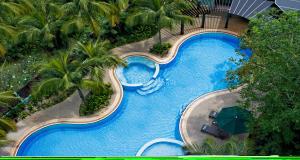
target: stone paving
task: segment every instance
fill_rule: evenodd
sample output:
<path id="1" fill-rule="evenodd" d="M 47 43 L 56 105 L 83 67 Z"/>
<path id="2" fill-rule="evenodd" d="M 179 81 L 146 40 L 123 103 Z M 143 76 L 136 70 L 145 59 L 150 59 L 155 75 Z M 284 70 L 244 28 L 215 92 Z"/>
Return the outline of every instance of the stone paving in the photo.
<path id="1" fill-rule="evenodd" d="M 222 143 L 222 140 L 219 139 L 205 133 L 201 132 L 202 125 L 206 124 L 211 125 L 212 120 L 208 116 L 211 111 L 219 111 L 223 108 L 234 106 L 236 106 L 238 101 L 240 100 L 239 89 L 232 91 L 225 90 L 213 92 L 202 96 L 197 99 L 190 104 L 182 115 L 180 123 L 180 132 L 182 136 L 185 143 L 188 144 L 202 144 L 203 140 L 209 137 L 215 139 L 218 143 Z M 245 135 L 238 135 L 238 138 L 241 138 Z"/>

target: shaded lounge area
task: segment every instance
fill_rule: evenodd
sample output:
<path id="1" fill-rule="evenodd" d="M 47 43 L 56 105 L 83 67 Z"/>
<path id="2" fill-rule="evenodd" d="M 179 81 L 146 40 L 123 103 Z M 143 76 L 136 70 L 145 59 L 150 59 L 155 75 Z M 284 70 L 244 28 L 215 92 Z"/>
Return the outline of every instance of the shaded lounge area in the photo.
<path id="1" fill-rule="evenodd" d="M 212 135 L 202 132 L 201 130 L 204 125 L 213 126 L 214 127 L 209 129 L 215 130 L 220 127 L 214 126 L 216 120 L 217 115 L 209 114 L 213 111 L 217 111 L 219 115 L 222 108 L 224 108 L 237 105 L 240 99 L 239 90 L 235 90 L 231 92 L 227 90 L 222 91 L 214 92 L 200 97 L 190 104 L 183 114 L 181 118 L 180 125 L 180 131 L 183 139 L 185 143 L 190 144 L 201 144 L 205 139 L 209 137 L 215 139 L 217 143 L 222 143 L 223 140 Z M 237 131 L 230 128 L 234 132 L 228 132 L 229 135 L 236 132 L 244 131 L 244 129 Z M 238 138 L 243 138 L 246 134 L 239 134 L 235 136 Z M 227 139 L 226 135 L 223 139 Z M 215 118 L 211 117 L 215 115 Z M 221 116 L 222 119 L 218 121 L 223 121 Z"/>
<path id="2" fill-rule="evenodd" d="M 212 120 L 212 121 L 211 125 L 207 124 L 205 124 L 201 127 L 201 131 L 217 138 L 224 139 L 226 139 L 233 135 L 244 134 L 242 133 L 247 133 L 247 123 L 251 117 L 251 113 L 245 109 L 242 108 L 237 106 L 234 106 L 230 107 L 223 107 L 220 111 L 220 112 L 215 111 L 211 111 L 209 115 L 208 115 Z"/>

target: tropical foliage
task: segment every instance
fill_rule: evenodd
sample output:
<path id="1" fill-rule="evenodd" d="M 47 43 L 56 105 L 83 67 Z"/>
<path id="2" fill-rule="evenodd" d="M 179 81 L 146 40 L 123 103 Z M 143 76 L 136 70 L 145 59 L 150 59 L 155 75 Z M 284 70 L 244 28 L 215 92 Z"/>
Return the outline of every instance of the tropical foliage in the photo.
<path id="1" fill-rule="evenodd" d="M 80 115 L 85 116 L 93 114 L 98 111 L 104 108 L 108 105 L 110 101 L 109 101 L 113 92 L 110 85 L 105 85 L 102 90 L 99 90 L 99 92 L 92 92 L 88 94 L 85 100 L 85 103 L 81 103 L 83 104 L 80 106 Z"/>
<path id="2" fill-rule="evenodd" d="M 77 47 L 74 49 L 76 50 L 83 54 L 83 58 L 82 67 L 86 68 L 91 70 L 91 74 L 94 78 L 98 77 L 102 77 L 103 74 L 102 74 L 105 68 L 116 67 L 116 66 L 121 64 L 125 65 L 125 64 L 121 59 L 114 55 L 112 53 L 109 49 L 110 46 L 109 41 L 101 41 L 101 43 L 98 39 L 96 42 L 89 41 L 88 43 L 84 44 L 80 42 L 78 42 Z"/>
<path id="3" fill-rule="evenodd" d="M 251 154 L 260 155 L 300 155 L 300 97 L 300 44 L 300 13 L 291 11 L 280 14 L 277 10 L 272 11 L 258 16 L 250 21 L 249 30 L 241 37 L 243 48 L 252 48 L 253 54 L 251 58 L 244 55 L 244 59 L 240 61 L 235 61 L 241 66 L 239 69 L 229 72 L 228 79 L 233 88 L 243 84 L 244 86 L 240 92 L 244 100 L 241 105 L 252 110 L 256 115 L 250 126 L 250 146 Z"/>
<path id="4" fill-rule="evenodd" d="M 12 131 L 16 131 L 17 129 L 15 122 L 12 121 L 7 119 L 0 119 L 0 146 L 2 146 L 10 142 L 7 139 L 6 141 L 6 136 L 7 132 Z"/>
<path id="5" fill-rule="evenodd" d="M 32 96 L 50 95 L 60 90 L 69 90 L 71 87 L 77 90 L 79 95 L 84 103 L 84 96 L 83 89 L 89 89 L 97 91 L 98 89 L 100 90 L 103 85 L 102 81 L 90 79 L 86 78 L 87 73 L 81 65 L 81 63 L 76 60 L 71 59 L 68 53 L 64 53 L 58 58 L 53 60 L 47 64 L 43 65 L 40 70 L 39 73 L 44 76 L 42 82 L 38 86 L 34 92 Z"/>
<path id="6" fill-rule="evenodd" d="M 13 91 L 3 91 L 5 92 L 0 92 L 0 107 L 7 107 L 11 104 L 10 103 L 17 101 L 18 99 L 15 95 Z"/>
<path id="7" fill-rule="evenodd" d="M 213 139 L 212 138 L 208 138 L 204 140 L 202 144 L 195 144 L 184 146 L 184 148 L 187 153 L 187 154 L 194 155 L 247 155 L 248 151 L 247 145 L 247 141 L 245 140 L 241 140 L 236 138 L 232 138 L 223 142 L 217 142 Z"/>
<path id="8" fill-rule="evenodd" d="M 156 54 L 161 56 L 166 55 L 171 47 L 171 44 L 167 43 L 159 43 L 155 44 L 151 49 L 150 47 L 150 53 Z"/>
<path id="9" fill-rule="evenodd" d="M 159 41 L 161 44 L 162 40 L 161 33 L 161 29 L 165 27 L 172 29 L 174 25 L 187 22 L 192 23 L 193 19 L 190 17 L 183 14 L 182 11 L 184 9 L 188 9 L 189 7 L 188 2 L 185 0 L 134 0 L 133 3 L 134 7 L 131 11 L 130 16 L 127 18 L 126 23 L 131 26 L 139 24 L 155 24 L 158 26 L 159 32 Z"/>

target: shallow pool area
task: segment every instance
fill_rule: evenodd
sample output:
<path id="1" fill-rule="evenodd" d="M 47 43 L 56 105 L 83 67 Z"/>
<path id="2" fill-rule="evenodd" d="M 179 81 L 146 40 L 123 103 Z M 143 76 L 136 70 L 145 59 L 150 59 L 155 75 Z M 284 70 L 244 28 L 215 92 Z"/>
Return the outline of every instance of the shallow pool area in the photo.
<path id="1" fill-rule="evenodd" d="M 143 146 L 140 149 L 137 153 L 136 156 L 182 156 L 184 155 L 184 151 L 183 149 L 184 143 L 181 141 L 173 139 L 165 138 L 158 138 L 148 142 Z"/>
<path id="2" fill-rule="evenodd" d="M 115 71 L 116 76 L 117 76 L 124 88 L 129 89 L 135 89 L 144 87 L 148 86 L 153 83 L 153 82 L 157 77 L 159 73 L 160 69 L 159 64 L 158 64 L 146 57 L 140 56 L 129 56 L 131 57 L 126 57 L 125 60 L 127 64 L 126 66 L 119 66 Z"/>
<path id="3" fill-rule="evenodd" d="M 130 61 L 135 62 L 127 64 L 129 66 L 115 71 L 123 86 L 135 84 L 134 87 L 124 87 L 124 95 L 121 103 L 117 110 L 108 117 L 98 122 L 87 124 L 56 124 L 41 129 L 35 132 L 25 139 L 18 149 L 17 156 L 135 156 L 141 147 L 150 141 L 160 138 L 166 138 L 181 141 L 179 130 L 179 120 L 182 112 L 188 104 L 201 95 L 217 90 L 226 89 L 227 85 L 225 79 L 227 70 L 238 67 L 230 61 L 229 58 L 240 58 L 234 51 L 239 48 L 240 40 L 231 34 L 210 32 L 211 33 L 202 33 L 191 37 L 186 40 L 179 46 L 177 55 L 169 64 L 158 64 L 148 58 L 145 64 L 145 57 L 133 56 Z M 179 146 L 166 143 L 155 144 L 143 153 L 146 155 L 161 155 L 165 152 L 169 154 L 179 155 L 183 153 Z M 157 73 L 157 65 L 160 69 Z"/>

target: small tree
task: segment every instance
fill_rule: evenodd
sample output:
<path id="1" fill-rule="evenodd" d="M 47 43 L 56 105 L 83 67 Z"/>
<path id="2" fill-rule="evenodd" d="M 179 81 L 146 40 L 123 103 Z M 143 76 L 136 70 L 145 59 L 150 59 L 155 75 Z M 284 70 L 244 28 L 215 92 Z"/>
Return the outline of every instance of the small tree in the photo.
<path id="1" fill-rule="evenodd" d="M 109 41 L 101 41 L 101 43 L 98 39 L 96 42 L 89 41 L 88 43 L 84 44 L 80 42 L 77 43 L 77 47 L 75 49 L 84 55 L 84 59 L 82 63 L 82 67 L 88 69 L 94 78 L 99 77 L 97 78 L 102 77 L 102 75 L 103 71 L 107 68 L 115 67 L 119 65 L 125 65 L 125 62 L 117 56 L 112 53 L 109 49 L 110 45 Z"/>
<path id="2" fill-rule="evenodd" d="M 81 67 L 79 62 L 75 60 L 71 60 L 68 53 L 64 53 L 58 58 L 53 60 L 47 64 L 43 65 L 42 66 L 39 72 L 43 77 L 43 79 L 39 85 L 37 87 L 33 94 L 35 96 L 39 96 L 48 95 L 53 93 L 59 90 L 61 90 L 65 91 L 69 89 L 74 88 L 77 90 L 79 95 L 83 102 L 84 104 L 85 100 L 84 95 L 82 91 L 82 89 L 86 89 L 97 90 L 102 88 L 103 87 L 103 83 L 102 81 L 85 78 L 87 72 Z"/>

